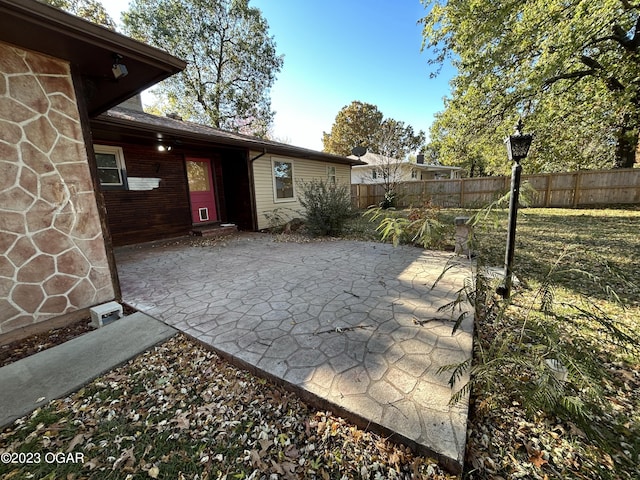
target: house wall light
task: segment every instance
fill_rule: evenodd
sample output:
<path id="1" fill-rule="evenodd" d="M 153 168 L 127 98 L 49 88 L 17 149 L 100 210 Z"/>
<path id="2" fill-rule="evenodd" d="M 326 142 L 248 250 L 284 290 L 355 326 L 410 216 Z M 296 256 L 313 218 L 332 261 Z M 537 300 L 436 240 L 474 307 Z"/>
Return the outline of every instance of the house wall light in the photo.
<path id="1" fill-rule="evenodd" d="M 172 150 L 172 146 L 168 145 L 159 144 L 156 149 L 160 152 L 167 152 Z"/>
<path id="2" fill-rule="evenodd" d="M 116 80 L 124 77 L 128 75 L 128 71 L 127 67 L 120 62 L 124 59 L 120 54 L 114 54 L 114 62 L 112 66 L 112 72 Z"/>

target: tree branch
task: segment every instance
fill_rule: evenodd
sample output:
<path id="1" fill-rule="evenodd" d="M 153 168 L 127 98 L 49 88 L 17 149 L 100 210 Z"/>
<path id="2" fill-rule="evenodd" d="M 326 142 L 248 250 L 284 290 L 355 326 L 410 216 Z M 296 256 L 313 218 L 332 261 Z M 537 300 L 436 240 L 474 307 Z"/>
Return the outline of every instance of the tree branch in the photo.
<path id="1" fill-rule="evenodd" d="M 593 69 L 584 70 L 564 73 L 550 78 L 543 82 L 543 87 L 547 87 L 558 81 L 562 80 L 571 79 L 580 79 L 588 76 L 592 76 L 596 74 L 597 70 Z"/>
<path id="2" fill-rule="evenodd" d="M 640 9 L 640 4 L 632 4 L 628 1 L 630 0 L 621 0 L 621 2 L 625 8 L 625 9 L 630 10 Z"/>
<path id="3" fill-rule="evenodd" d="M 623 28 L 616 24 L 612 27 L 614 35 L 611 38 L 621 45 L 624 48 L 628 51 L 633 53 L 637 52 L 638 48 L 640 45 L 640 14 L 636 20 L 634 28 L 634 33 L 633 37 L 629 38 L 626 31 Z"/>

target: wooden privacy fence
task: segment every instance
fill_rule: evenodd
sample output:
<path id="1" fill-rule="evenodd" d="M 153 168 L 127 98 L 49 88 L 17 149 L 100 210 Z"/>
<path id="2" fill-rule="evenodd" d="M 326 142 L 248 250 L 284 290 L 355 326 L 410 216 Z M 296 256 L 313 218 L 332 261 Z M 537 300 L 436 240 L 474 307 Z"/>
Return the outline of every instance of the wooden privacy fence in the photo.
<path id="1" fill-rule="evenodd" d="M 535 191 L 530 205 L 534 207 L 571 207 L 610 204 L 640 204 L 640 168 L 636 169 L 623 169 L 528 175 L 522 175 L 522 182 L 528 182 Z M 432 180 L 415 182 L 404 182 L 397 185 L 397 207 L 415 206 L 430 200 L 432 204 L 444 207 L 471 208 L 483 206 L 498 198 L 510 189 L 510 177 L 492 177 Z M 384 187 L 379 184 L 353 184 L 351 188 L 353 205 L 360 209 L 380 204 L 384 198 Z"/>

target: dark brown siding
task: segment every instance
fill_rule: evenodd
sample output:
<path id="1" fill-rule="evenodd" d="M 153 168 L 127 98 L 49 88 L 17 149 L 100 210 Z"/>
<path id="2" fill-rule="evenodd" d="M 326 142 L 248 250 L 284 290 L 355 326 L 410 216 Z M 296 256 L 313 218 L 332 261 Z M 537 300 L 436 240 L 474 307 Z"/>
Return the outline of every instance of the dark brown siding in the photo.
<path id="1" fill-rule="evenodd" d="M 123 150 L 128 177 L 161 178 L 159 188 L 147 191 L 115 190 L 102 189 L 107 210 L 109 225 L 114 245 L 118 246 L 138 243 L 179 236 L 187 235 L 191 228 L 190 208 L 184 161 L 182 153 L 160 152 L 150 146 L 120 145 Z"/>

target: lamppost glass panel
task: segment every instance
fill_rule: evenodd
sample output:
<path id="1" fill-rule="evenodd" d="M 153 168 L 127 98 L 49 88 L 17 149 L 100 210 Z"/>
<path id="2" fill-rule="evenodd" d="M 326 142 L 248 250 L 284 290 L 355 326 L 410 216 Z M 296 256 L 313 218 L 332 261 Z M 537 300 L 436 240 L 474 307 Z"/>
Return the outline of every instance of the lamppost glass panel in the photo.
<path id="1" fill-rule="evenodd" d="M 533 137 L 531 134 L 527 134 L 523 135 L 519 133 L 515 135 L 510 135 L 505 141 L 507 147 L 508 157 L 510 161 L 518 161 L 525 158 L 528 154 L 529 149 L 531 145 Z"/>

